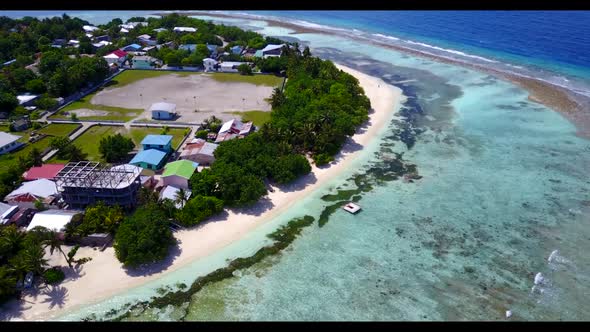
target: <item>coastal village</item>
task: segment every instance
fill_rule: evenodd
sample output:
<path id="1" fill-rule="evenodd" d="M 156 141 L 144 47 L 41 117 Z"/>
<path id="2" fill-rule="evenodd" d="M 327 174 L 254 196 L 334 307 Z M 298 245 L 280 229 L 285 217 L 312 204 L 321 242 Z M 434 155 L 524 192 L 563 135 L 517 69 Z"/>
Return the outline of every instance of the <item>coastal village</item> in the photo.
<path id="1" fill-rule="evenodd" d="M 369 102 L 365 96 L 345 91 L 358 85 L 351 77 L 342 76 L 342 84 L 338 85 L 338 75 L 346 75 L 335 67 L 311 56 L 308 48 L 234 27 L 216 27 L 204 21 L 173 15 L 157 19 L 134 18 L 124 23 L 117 18 L 106 25 L 97 26 L 65 16 L 43 21 L 48 25 L 81 27 L 39 38 L 39 50 L 26 59 L 20 58 L 3 62 L 3 69 L 8 87 L 2 92 L 0 144 L 1 184 L 0 225 L 3 241 L 23 242 L 19 247 L 6 247 L 0 258 L 15 286 L 3 290 L 3 299 L 31 290 L 41 284 L 57 284 L 67 276 L 61 266 L 48 266 L 55 249 L 61 253 L 70 268 L 88 263 L 91 258 L 75 256 L 78 250 L 87 247 L 102 251 L 114 245 L 116 258 L 127 268 L 149 265 L 166 257 L 174 239 L 173 232 L 197 225 L 225 209 L 251 205 L 278 185 L 286 184 L 311 171 L 310 162 L 319 165 L 330 163 L 347 136 L 353 133 L 356 126 L 366 121 Z M 271 110 L 289 107 L 285 90 L 288 60 L 302 62 L 301 73 L 308 74 L 304 66 L 323 66 L 331 76 L 326 94 L 336 91 L 358 110 L 342 128 L 331 128 L 335 116 L 327 117 L 315 124 L 317 115 L 309 116 L 309 126 L 294 140 L 285 141 L 283 125 L 291 120 L 271 120 Z M 8 33 L 14 35 L 27 30 L 25 19 L 14 24 Z M 82 82 L 65 87 L 62 81 L 76 76 L 79 72 Z M 13 81 L 15 73 L 25 77 L 18 85 Z M 156 237 L 142 244 L 140 237 Z M 71 66 L 65 73 L 60 66 Z"/>

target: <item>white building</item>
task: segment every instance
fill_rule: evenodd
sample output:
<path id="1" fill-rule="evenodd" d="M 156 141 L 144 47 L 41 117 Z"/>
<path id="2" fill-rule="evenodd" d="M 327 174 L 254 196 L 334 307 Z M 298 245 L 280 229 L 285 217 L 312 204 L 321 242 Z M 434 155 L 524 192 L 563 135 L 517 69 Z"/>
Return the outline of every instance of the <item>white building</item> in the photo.
<path id="1" fill-rule="evenodd" d="M 58 190 L 54 181 L 43 179 L 39 179 L 33 181 L 23 182 L 20 187 L 8 194 L 4 199 L 8 203 L 26 206 L 34 206 L 34 202 L 38 200 L 42 201 L 46 204 L 51 204 L 52 202 L 59 194 Z"/>
<path id="2" fill-rule="evenodd" d="M 240 120 L 233 119 L 232 120 L 225 122 L 222 126 L 218 133 L 216 138 L 215 143 L 218 143 L 238 137 L 243 137 L 248 135 L 254 129 L 253 122 L 242 123 Z"/>
<path id="3" fill-rule="evenodd" d="M 217 70 L 216 66 L 218 63 L 217 61 L 211 58 L 206 58 L 204 59 L 203 60 L 203 65 L 205 69 L 205 72 L 215 71 Z"/>
<path id="4" fill-rule="evenodd" d="M 171 103 L 161 102 L 157 102 L 159 103 L 155 103 L 150 107 L 150 111 L 152 114 L 152 118 L 155 119 L 169 120 L 173 119 L 176 115 L 176 105 Z"/>
<path id="5" fill-rule="evenodd" d="M 176 32 L 188 32 L 192 33 L 197 31 L 197 29 L 192 27 L 174 27 L 173 31 Z"/>
<path id="6" fill-rule="evenodd" d="M 237 67 L 243 64 L 249 64 L 245 62 L 236 62 L 226 61 L 228 62 L 223 62 L 219 63 L 219 70 L 223 72 L 238 72 L 238 71 Z"/>
<path id="7" fill-rule="evenodd" d="M 4 132 L 0 132 L 0 155 L 10 152 L 18 148 L 24 144 L 25 143 L 18 142 L 18 141 L 21 137 L 19 136 Z"/>
<path id="8" fill-rule="evenodd" d="M 32 106 L 33 101 L 37 99 L 40 96 L 36 95 L 24 94 L 26 95 L 18 95 L 17 97 L 19 104 L 19 105 L 26 106 Z"/>
<path id="9" fill-rule="evenodd" d="M 81 213 L 76 211 L 56 210 L 45 210 L 47 211 L 38 212 L 34 215 L 31 221 L 26 230 L 29 231 L 36 227 L 43 227 L 49 230 L 54 232 L 63 233 L 67 224 L 71 222 L 75 215 Z"/>
<path id="10" fill-rule="evenodd" d="M 84 25 L 83 28 L 84 31 L 88 33 L 91 33 L 97 30 L 99 30 L 99 28 L 94 26 L 88 25 Z"/>

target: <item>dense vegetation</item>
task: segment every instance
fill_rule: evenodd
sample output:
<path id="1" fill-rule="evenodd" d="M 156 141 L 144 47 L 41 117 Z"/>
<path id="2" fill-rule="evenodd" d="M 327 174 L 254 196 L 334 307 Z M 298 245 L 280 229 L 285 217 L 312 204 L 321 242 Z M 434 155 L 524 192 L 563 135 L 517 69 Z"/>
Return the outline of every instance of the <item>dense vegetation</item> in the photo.
<path id="1" fill-rule="evenodd" d="M 156 262 L 166 257 L 170 246 L 174 244 L 175 240 L 169 228 L 167 217 L 157 205 L 149 204 L 138 209 L 129 217 L 122 222 L 117 231 L 114 244 L 115 253 L 118 260 L 122 262 L 125 267 L 136 267 L 140 265 Z"/>
<path id="2" fill-rule="evenodd" d="M 41 227 L 37 227 L 29 232 L 25 233 L 19 231 L 16 226 L 11 225 L 0 227 L 0 302 L 4 301 L 17 294 L 21 290 L 17 287 L 17 282 L 22 283 L 27 273 L 32 272 L 34 276 L 43 277 L 47 283 L 55 283 L 63 279 L 58 272 L 48 272 L 48 260 L 44 258 L 45 252 L 45 248 L 49 248 L 50 252 L 58 251 L 63 254 L 69 266 L 75 261 L 73 255 L 66 255 L 61 248 L 63 242 L 57 237 L 55 233 Z"/>
<path id="3" fill-rule="evenodd" d="M 107 233 L 114 234 L 120 223 L 124 220 L 125 215 L 121 207 L 117 206 L 107 206 L 102 201 L 94 205 L 88 206 L 85 210 L 84 217 L 77 221 L 74 220 L 66 226 L 66 234 L 69 236 L 86 236 L 95 233 Z"/>
<path id="4" fill-rule="evenodd" d="M 191 180 L 191 187 L 194 195 L 215 196 L 231 206 L 241 206 L 254 203 L 262 196 L 266 194 L 265 182 L 270 181 L 280 184 L 288 183 L 310 172 L 311 168 L 305 156 L 310 156 L 318 166 L 331 162 L 349 136 L 354 134 L 358 126 L 367 121 L 370 104 L 356 78 L 336 68 L 332 62 L 312 57 L 307 48 L 303 53 L 285 47 L 277 70 L 286 70 L 288 79 L 284 91 L 276 88 L 271 98 L 272 109 L 271 120 L 263 125 L 261 130 L 242 139 L 223 142 L 215 151 L 215 160 L 210 169 L 194 174 Z"/>
<path id="5" fill-rule="evenodd" d="M 222 211 L 223 209 L 223 202 L 215 197 L 197 195 L 188 201 L 184 206 L 176 215 L 176 220 L 181 224 L 185 226 L 193 226 Z"/>

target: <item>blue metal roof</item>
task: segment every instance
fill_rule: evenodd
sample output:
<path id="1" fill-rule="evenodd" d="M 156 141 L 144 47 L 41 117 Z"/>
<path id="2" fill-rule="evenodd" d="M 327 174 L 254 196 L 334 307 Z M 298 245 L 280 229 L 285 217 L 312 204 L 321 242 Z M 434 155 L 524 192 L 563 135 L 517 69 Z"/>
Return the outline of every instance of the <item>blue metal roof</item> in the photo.
<path id="1" fill-rule="evenodd" d="M 132 49 L 138 50 L 142 48 L 142 46 L 134 43 L 135 44 L 131 44 L 126 46 L 121 49 L 123 49 L 134 48 Z"/>
<path id="2" fill-rule="evenodd" d="M 130 162 L 130 164 L 135 164 L 144 162 L 145 163 L 158 166 L 166 156 L 166 153 L 155 149 L 149 149 L 147 150 L 143 150 L 136 154 L 136 155 Z"/>
<path id="3" fill-rule="evenodd" d="M 166 145 L 170 143 L 173 137 L 172 135 L 159 135 L 149 134 L 151 135 L 147 135 L 142 141 L 141 144 L 144 145 Z"/>

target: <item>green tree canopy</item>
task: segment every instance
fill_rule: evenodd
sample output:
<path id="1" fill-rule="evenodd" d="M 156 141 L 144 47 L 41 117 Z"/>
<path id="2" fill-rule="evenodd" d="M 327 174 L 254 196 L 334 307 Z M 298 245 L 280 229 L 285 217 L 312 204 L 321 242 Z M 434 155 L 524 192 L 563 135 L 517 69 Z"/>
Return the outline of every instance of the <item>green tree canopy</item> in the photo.
<path id="1" fill-rule="evenodd" d="M 197 195 L 197 196 L 189 200 L 181 210 L 175 215 L 178 222 L 185 226 L 193 226 L 222 211 L 223 207 L 223 201 L 215 197 Z"/>
<path id="2" fill-rule="evenodd" d="M 99 143 L 99 151 L 104 160 L 110 163 L 119 162 L 126 160 L 130 151 L 132 151 L 135 145 L 131 139 L 123 136 L 119 132 L 118 134 L 105 137 L 102 138 Z"/>
<path id="3" fill-rule="evenodd" d="M 155 205 L 149 205 L 136 210 L 132 216 L 124 220 L 116 233 L 114 245 L 116 257 L 124 266 L 131 267 L 136 267 L 142 264 L 154 263 L 165 258 L 168 254 L 169 248 L 176 242 L 169 227 L 166 215 Z"/>

